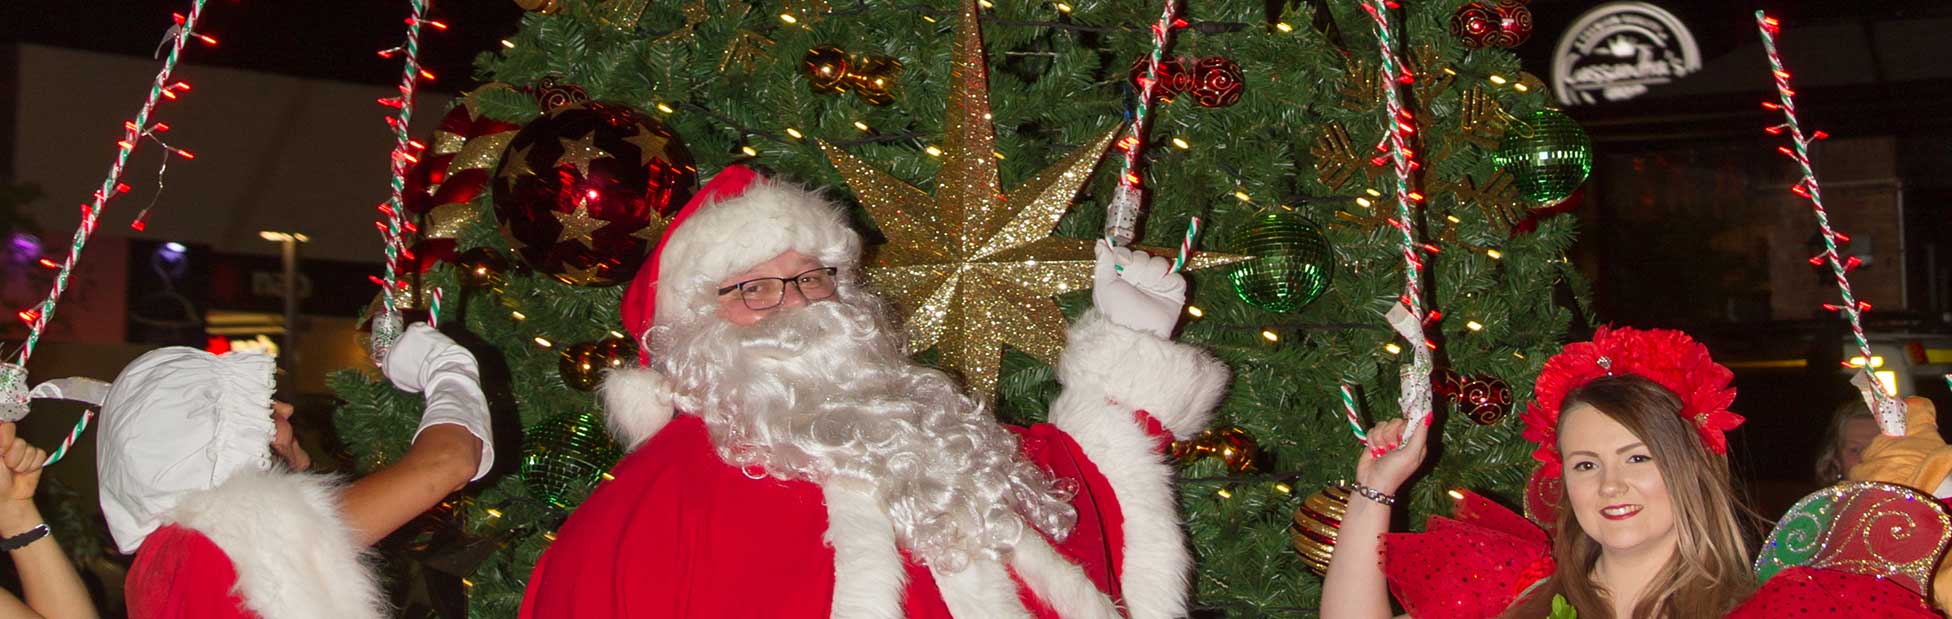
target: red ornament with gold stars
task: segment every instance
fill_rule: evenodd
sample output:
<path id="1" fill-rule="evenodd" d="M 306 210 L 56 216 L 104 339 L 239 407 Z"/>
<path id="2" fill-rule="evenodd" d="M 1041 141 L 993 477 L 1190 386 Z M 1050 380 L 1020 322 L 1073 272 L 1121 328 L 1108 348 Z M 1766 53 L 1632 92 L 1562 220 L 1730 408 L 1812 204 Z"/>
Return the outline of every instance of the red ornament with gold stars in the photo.
<path id="1" fill-rule="evenodd" d="M 1497 0 L 1493 2 L 1476 1 L 1464 4 L 1454 12 L 1450 24 L 1452 33 L 1469 47 L 1513 48 L 1528 39 L 1533 29 L 1533 16 L 1523 0 Z"/>
<path id="2" fill-rule="evenodd" d="M 696 169 L 684 142 L 660 121 L 627 107 L 598 102 L 562 106 L 530 122 L 510 141 L 495 172 L 493 201 L 496 219 L 514 254 L 536 271 L 571 285 L 604 286 L 629 281 L 661 234 L 669 217 L 689 198 L 696 182 Z"/>

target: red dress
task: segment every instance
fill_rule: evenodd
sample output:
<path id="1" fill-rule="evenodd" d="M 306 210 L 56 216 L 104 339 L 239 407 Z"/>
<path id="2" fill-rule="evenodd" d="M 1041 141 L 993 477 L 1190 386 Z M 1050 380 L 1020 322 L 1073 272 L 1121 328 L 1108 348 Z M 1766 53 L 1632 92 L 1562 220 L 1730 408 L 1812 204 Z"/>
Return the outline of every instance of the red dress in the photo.
<path id="1" fill-rule="evenodd" d="M 829 522 L 821 488 L 812 482 L 751 478 L 719 460 L 700 418 L 681 414 L 617 465 L 612 476 L 565 523 L 531 575 L 520 615 L 525 618 L 612 617 L 812 618 L 829 616 L 835 589 L 835 552 L 823 539 Z M 1118 600 L 1120 593 L 1112 566 L 1120 565 L 1121 514 L 1108 482 L 1070 436 L 1048 424 L 1016 429 L 1026 456 L 1055 475 L 1076 481 L 1079 525 L 1063 543 L 1052 543 L 1060 555 L 1082 568 L 1099 590 Z M 952 617 L 928 569 L 903 554 L 908 576 L 903 605 L 907 618 L 948 619 Z M 1054 619 L 1058 616 L 1018 582 L 1023 605 L 1040 618 Z"/>
<path id="2" fill-rule="evenodd" d="M 259 619 L 259 615 L 245 608 L 244 599 L 232 592 L 237 583 L 237 574 L 229 557 L 214 543 L 196 531 L 174 525 L 167 525 L 150 534 L 144 542 L 126 577 L 124 593 L 130 619 Z"/>
<path id="3" fill-rule="evenodd" d="M 1897 520 L 1882 520 L 1880 527 L 1867 526 L 1878 517 L 1843 509 L 1829 511 L 1830 504 L 1814 505 L 1815 494 L 1785 518 L 1765 545 L 1764 559 L 1778 559 L 1767 580 L 1751 597 L 1725 616 L 1729 619 L 1785 619 L 1795 617 L 1862 619 L 1939 619 L 1923 594 L 1922 580 L 1862 559 L 1866 554 L 1896 555 L 1911 563 L 1943 553 L 1949 531 L 1940 505 L 1887 491 L 1911 492 L 1890 486 L 1836 500 L 1836 504 L 1873 505 L 1906 509 L 1915 528 L 1892 532 L 1887 546 L 1873 534 L 1828 536 L 1832 526 L 1838 532 L 1889 530 Z M 1422 533 L 1393 533 L 1384 535 L 1384 569 L 1392 595 L 1413 619 L 1491 619 L 1499 616 L 1529 589 L 1551 575 L 1554 565 L 1547 533 L 1522 516 L 1468 491 L 1456 507 L 1455 518 L 1433 516 Z M 1812 533 L 1807 539 L 1829 540 L 1824 544 L 1793 543 L 1783 537 L 1805 531 Z M 1851 544 L 1869 539 L 1877 552 L 1867 553 Z M 1778 544 L 1805 548 L 1799 553 L 1786 553 Z M 1800 511 L 1808 518 L 1795 521 Z"/>

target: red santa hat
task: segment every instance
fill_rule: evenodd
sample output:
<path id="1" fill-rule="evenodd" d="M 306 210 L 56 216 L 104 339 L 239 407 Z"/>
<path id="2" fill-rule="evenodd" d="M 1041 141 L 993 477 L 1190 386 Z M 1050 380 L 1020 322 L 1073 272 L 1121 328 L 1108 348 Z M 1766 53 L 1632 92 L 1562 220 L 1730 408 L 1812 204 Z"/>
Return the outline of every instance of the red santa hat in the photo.
<path id="1" fill-rule="evenodd" d="M 640 368 L 610 372 L 600 389 L 612 434 L 630 450 L 654 434 L 673 415 L 670 385 L 660 373 L 649 368 L 650 330 L 653 326 L 677 324 L 714 312 L 721 281 L 792 250 L 814 258 L 823 265 L 847 270 L 858 267 L 862 248 L 861 236 L 850 228 L 843 210 L 809 189 L 769 179 L 744 166 L 736 164 L 721 171 L 674 216 L 652 254 L 646 268 L 640 269 L 624 296 L 621 310 L 623 326 L 640 342 Z"/>

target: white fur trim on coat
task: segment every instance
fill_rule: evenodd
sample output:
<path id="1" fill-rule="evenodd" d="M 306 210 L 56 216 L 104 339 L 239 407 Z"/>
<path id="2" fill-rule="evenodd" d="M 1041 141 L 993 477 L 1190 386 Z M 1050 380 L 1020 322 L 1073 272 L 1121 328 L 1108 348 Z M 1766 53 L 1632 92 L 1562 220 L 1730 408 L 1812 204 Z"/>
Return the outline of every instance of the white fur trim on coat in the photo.
<path id="1" fill-rule="evenodd" d="M 627 368 L 608 371 L 597 389 L 604 408 L 607 425 L 614 439 L 629 453 L 653 436 L 672 419 L 674 414 L 673 393 L 668 381 L 659 371 L 646 368 Z"/>
<path id="2" fill-rule="evenodd" d="M 676 324 L 712 311 L 719 282 L 792 250 L 811 256 L 823 265 L 850 270 L 859 264 L 862 248 L 861 236 L 849 227 L 844 211 L 818 194 L 793 184 L 761 179 L 733 198 L 703 205 L 682 222 L 660 248 L 654 324 Z"/>
<path id="3" fill-rule="evenodd" d="M 898 619 L 903 616 L 903 601 L 907 571 L 899 552 L 892 524 L 882 511 L 872 489 L 863 484 L 839 480 L 831 480 L 822 487 L 827 509 L 828 525 L 825 540 L 834 550 L 835 587 L 830 615 L 833 619 Z"/>
<path id="4" fill-rule="evenodd" d="M 1010 555 L 1010 566 L 1038 598 L 1067 619 L 1123 619 L 1115 604 L 1084 572 L 1082 568 L 1064 558 L 1039 534 L 1030 531 L 1013 548 Z"/>
<path id="5" fill-rule="evenodd" d="M 248 608 L 264 619 L 377 619 L 388 615 L 387 605 L 366 558 L 364 546 L 358 543 L 339 513 L 337 485 L 329 477 L 282 471 L 239 471 L 217 487 L 185 495 L 170 515 L 170 521 L 206 536 L 229 557 L 238 575 L 236 590 Z"/>
<path id="6" fill-rule="evenodd" d="M 952 573 L 931 567 L 931 572 L 944 601 L 952 616 L 958 619 L 1034 619 L 1022 603 L 1017 584 L 1001 563 L 984 559 L 971 560 L 964 569 Z"/>
<path id="7" fill-rule="evenodd" d="M 1186 615 L 1192 563 L 1177 512 L 1177 500 L 1172 484 L 1176 472 L 1132 414 L 1143 409 L 1176 435 L 1185 438 L 1204 428 L 1230 379 L 1228 368 L 1204 351 L 1111 323 L 1090 310 L 1071 328 L 1067 348 L 1057 369 L 1065 388 L 1051 408 L 1050 421 L 1071 436 L 1111 485 L 1122 514 L 1122 565 L 1118 566 L 1125 606 L 1133 619 L 1171 619 Z"/>

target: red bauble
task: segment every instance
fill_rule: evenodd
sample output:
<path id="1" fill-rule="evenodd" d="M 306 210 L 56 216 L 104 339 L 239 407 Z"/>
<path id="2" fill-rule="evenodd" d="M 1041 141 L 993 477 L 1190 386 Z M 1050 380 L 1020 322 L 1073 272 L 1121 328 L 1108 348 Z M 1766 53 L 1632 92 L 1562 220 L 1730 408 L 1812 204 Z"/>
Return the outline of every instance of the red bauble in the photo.
<path id="1" fill-rule="evenodd" d="M 1532 15 L 1523 0 L 1498 0 L 1494 2 L 1470 2 L 1458 8 L 1451 20 L 1451 31 L 1470 48 L 1490 47 L 1497 48 L 1511 48 L 1521 44 L 1528 39 L 1533 29 Z"/>
<path id="2" fill-rule="evenodd" d="M 1211 57 L 1198 60 L 1191 68 L 1192 83 L 1187 90 L 1200 106 L 1212 108 L 1231 106 L 1240 99 L 1244 90 L 1244 74 L 1238 65 L 1232 60 L 1222 57 Z"/>
<path id="3" fill-rule="evenodd" d="M 1432 388 L 1439 396 L 1448 400 L 1454 412 L 1466 415 L 1475 423 L 1482 425 L 1496 424 L 1509 414 L 1513 403 L 1513 394 L 1508 384 L 1495 376 L 1487 375 L 1466 376 L 1451 370 L 1444 370 Z"/>
<path id="4" fill-rule="evenodd" d="M 564 106 L 530 122 L 509 143 L 494 174 L 494 214 L 517 257 L 535 270 L 572 285 L 610 285 L 629 281 L 646 257 L 662 226 L 657 224 L 689 199 L 696 181 L 695 166 L 682 140 L 660 121 L 625 106 L 589 103 Z"/>
<path id="5" fill-rule="evenodd" d="M 1171 102 L 1174 96 L 1184 93 L 1192 87 L 1192 76 L 1185 62 L 1179 59 L 1162 59 L 1157 70 L 1158 83 L 1154 88 L 1154 94 L 1163 102 Z M 1143 92 L 1144 82 L 1150 57 L 1144 57 L 1137 61 L 1131 71 L 1131 84 L 1135 92 Z"/>

